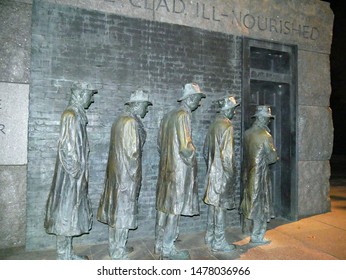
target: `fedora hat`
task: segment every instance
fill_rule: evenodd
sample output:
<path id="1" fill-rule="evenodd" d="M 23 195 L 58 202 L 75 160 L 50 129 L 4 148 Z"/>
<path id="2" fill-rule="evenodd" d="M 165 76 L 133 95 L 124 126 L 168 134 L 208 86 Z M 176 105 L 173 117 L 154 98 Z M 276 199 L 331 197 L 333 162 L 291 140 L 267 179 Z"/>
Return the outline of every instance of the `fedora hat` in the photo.
<path id="1" fill-rule="evenodd" d="M 206 96 L 205 94 L 201 92 L 199 85 L 195 83 L 186 83 L 182 90 L 182 97 L 178 99 L 179 102 L 187 98 L 192 95 L 199 94 L 201 95 L 201 98 L 205 98 Z"/>
<path id="2" fill-rule="evenodd" d="M 94 94 L 98 93 L 98 91 L 99 89 L 94 85 L 90 83 L 82 81 L 77 81 L 72 84 L 72 90 L 89 90 L 93 92 Z"/>
<path id="3" fill-rule="evenodd" d="M 265 117 L 274 118 L 274 115 L 271 114 L 271 109 L 269 105 L 259 105 L 256 107 L 256 111 L 255 113 L 252 117 L 264 116 Z"/>
<path id="4" fill-rule="evenodd" d="M 220 99 L 217 101 L 219 106 L 222 111 L 224 110 L 228 110 L 228 109 L 236 107 L 240 105 L 240 103 L 237 103 L 234 97 L 232 96 L 227 96 L 229 97 L 225 97 L 221 99 Z"/>
<path id="5" fill-rule="evenodd" d="M 146 102 L 150 104 L 148 105 L 153 105 L 151 101 L 150 103 L 148 91 L 146 91 L 142 89 L 139 89 L 137 90 L 131 94 L 130 98 L 131 99 L 124 104 L 127 105 L 134 102 Z"/>

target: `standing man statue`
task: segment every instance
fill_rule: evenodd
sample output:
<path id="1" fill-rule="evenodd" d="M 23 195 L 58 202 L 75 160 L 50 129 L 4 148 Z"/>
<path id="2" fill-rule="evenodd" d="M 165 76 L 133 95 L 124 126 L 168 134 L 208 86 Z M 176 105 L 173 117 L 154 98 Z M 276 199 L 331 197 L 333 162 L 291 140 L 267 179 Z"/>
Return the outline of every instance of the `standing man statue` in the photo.
<path id="1" fill-rule="evenodd" d="M 182 103 L 179 108 L 173 110 L 165 115 L 161 121 L 158 138 L 158 147 L 160 155 L 159 172 L 157 185 L 156 202 L 157 215 L 156 222 L 156 234 L 155 253 L 160 254 L 162 258 L 169 259 L 189 259 L 189 254 L 186 250 L 178 251 L 174 243 L 178 236 L 178 224 L 180 215 L 184 215 L 191 216 L 199 214 L 198 194 L 197 183 L 197 169 L 196 152 L 191 135 L 191 112 L 197 109 L 200 105 L 201 99 L 207 96 L 202 92 L 196 83 L 189 83 L 184 86 L 182 96 L 178 101 Z"/>
<path id="2" fill-rule="evenodd" d="M 239 105 L 232 96 L 219 100 L 220 111 L 215 120 L 210 126 L 205 139 L 203 154 L 206 161 L 207 166 L 206 189 L 204 198 L 204 202 L 209 205 L 208 207 L 207 228 L 205 238 L 205 242 L 210 246 L 212 251 L 231 252 L 236 246 L 227 242 L 225 236 L 225 220 L 226 210 L 235 208 L 235 194 L 236 170 L 234 154 L 234 145 L 233 128 L 231 120 L 235 114 L 235 110 Z"/>
<path id="3" fill-rule="evenodd" d="M 88 169 L 89 153 L 89 147 L 86 126 L 88 122 L 86 111 L 94 101 L 93 96 L 97 91 L 93 86 L 88 83 L 82 82 L 75 82 L 72 86 L 71 90 L 72 94 L 70 103 L 61 116 L 60 131 L 60 135 L 54 175 L 46 207 L 46 213 L 44 225 L 46 232 L 57 236 L 57 259 L 69 260 L 72 259 L 87 259 L 87 257 L 78 256 L 74 254 L 72 246 L 72 238 L 90 232 L 92 225 L 92 210 L 90 201 L 88 195 L 88 185 L 89 173 Z"/>
<path id="4" fill-rule="evenodd" d="M 243 198 L 240 209 L 244 219 L 243 223 L 247 224 L 249 220 L 252 221 L 251 230 L 250 243 L 265 244 L 271 241 L 264 238 L 267 225 L 273 215 L 273 209 L 271 195 L 271 180 L 270 176 L 269 165 L 275 163 L 278 159 L 277 153 L 275 149 L 268 125 L 272 117 L 270 107 L 266 105 L 262 106 L 257 106 L 255 115 L 256 119 L 251 127 L 245 131 L 244 140 L 244 158 L 243 183 L 244 189 Z"/>
<path id="5" fill-rule="evenodd" d="M 142 90 L 138 90 L 132 94 L 129 101 L 125 103 L 127 109 L 125 113 L 116 119 L 112 126 L 108 161 L 106 170 L 105 187 L 100 200 L 97 216 L 98 221 L 109 225 L 109 253 L 112 259 L 128 259 L 126 245 L 129 229 L 137 229 L 137 217 L 138 207 L 137 203 L 142 177 L 142 151 L 146 138 L 146 133 L 140 117 L 144 118 L 148 111 L 148 106 L 153 104 L 149 100 L 149 95 Z"/>

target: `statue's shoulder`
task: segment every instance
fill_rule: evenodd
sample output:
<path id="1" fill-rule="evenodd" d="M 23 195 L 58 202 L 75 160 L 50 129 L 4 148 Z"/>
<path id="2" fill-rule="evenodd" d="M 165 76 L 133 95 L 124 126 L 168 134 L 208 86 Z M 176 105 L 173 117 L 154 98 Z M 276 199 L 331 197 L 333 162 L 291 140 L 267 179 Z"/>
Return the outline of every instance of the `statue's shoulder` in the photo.
<path id="1" fill-rule="evenodd" d="M 62 117 L 63 119 L 68 118 L 76 118 L 78 115 L 78 110 L 72 106 L 68 106 L 64 111 L 62 114 Z"/>
<path id="2" fill-rule="evenodd" d="M 179 118 L 181 116 L 184 114 L 184 110 L 183 110 L 180 108 L 175 108 L 171 110 L 164 115 L 162 119 L 164 121 L 168 121 Z"/>
<path id="3" fill-rule="evenodd" d="M 232 126 L 232 125 L 231 121 L 227 118 L 223 117 L 219 117 L 214 121 L 214 125 L 216 125 L 218 127 L 222 129 L 227 129 Z"/>
<path id="4" fill-rule="evenodd" d="M 184 117 L 189 116 L 189 114 L 183 107 L 179 107 L 177 108 L 173 110 L 172 109 L 172 113 L 178 117 Z"/>
<path id="5" fill-rule="evenodd" d="M 120 116 L 116 119 L 116 121 L 115 122 L 124 124 L 125 125 L 132 124 L 130 123 L 135 123 L 137 122 L 135 118 L 132 116 L 128 114 L 124 114 Z"/>

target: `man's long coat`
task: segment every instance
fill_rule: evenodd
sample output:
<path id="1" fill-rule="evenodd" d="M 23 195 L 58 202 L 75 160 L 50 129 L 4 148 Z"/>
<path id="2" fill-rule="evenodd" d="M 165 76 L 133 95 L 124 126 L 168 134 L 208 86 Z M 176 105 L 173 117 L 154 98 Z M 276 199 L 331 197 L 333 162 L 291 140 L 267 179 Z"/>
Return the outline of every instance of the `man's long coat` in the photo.
<path id="1" fill-rule="evenodd" d="M 191 114 L 188 108 L 184 105 L 175 109 L 165 115 L 161 121 L 158 138 L 158 146 L 160 155 L 159 172 L 157 185 L 156 204 L 157 210 L 167 214 L 182 215 L 186 215 L 190 216 L 199 214 L 198 194 L 197 183 L 197 168 L 196 153 L 191 136 Z"/>
<path id="2" fill-rule="evenodd" d="M 271 194 L 271 180 L 269 168 L 269 165 L 277 161 L 277 153 L 273 143 L 273 140 L 268 128 L 260 125 L 255 122 L 249 129 L 245 131 L 244 140 L 244 156 L 243 185 L 244 187 L 243 198 L 240 209 L 245 218 L 250 219 L 258 219 L 269 220 L 273 214 L 273 208 Z"/>
<path id="3" fill-rule="evenodd" d="M 98 220 L 112 227 L 127 229 L 133 229 L 137 228 L 137 221 L 138 207 L 137 203 L 142 179 L 142 149 L 146 138 L 146 134 L 140 119 L 132 114 L 125 114 L 117 119 L 112 126 L 108 161 L 107 166 L 105 184 L 104 190 L 100 200 L 97 216 Z"/>
<path id="4" fill-rule="evenodd" d="M 207 165 L 206 186 L 204 201 L 207 204 L 226 209 L 231 209 L 235 207 L 235 181 L 236 171 L 234 155 L 234 148 L 233 129 L 231 121 L 225 117 L 219 115 L 214 122 L 210 126 L 207 134 L 205 140 L 203 152 Z"/>
<path id="5" fill-rule="evenodd" d="M 89 172 L 88 168 L 89 146 L 86 129 L 87 121 L 85 109 L 77 105 L 70 105 L 62 114 L 60 125 L 60 135 L 54 175 L 51 188 L 46 205 L 46 213 L 44 225 L 47 233 L 50 233 L 63 236 L 77 236 L 89 232 L 92 226 L 92 210 L 90 201 L 88 195 L 88 182 Z"/>

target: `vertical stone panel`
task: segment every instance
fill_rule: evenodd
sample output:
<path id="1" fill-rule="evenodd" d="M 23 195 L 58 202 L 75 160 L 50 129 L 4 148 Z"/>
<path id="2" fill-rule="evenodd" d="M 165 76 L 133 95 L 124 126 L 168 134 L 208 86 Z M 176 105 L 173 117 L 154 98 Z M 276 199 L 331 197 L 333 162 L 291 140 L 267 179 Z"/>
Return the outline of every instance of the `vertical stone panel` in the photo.
<path id="1" fill-rule="evenodd" d="M 332 152 L 333 142 L 333 131 L 332 114 L 330 108 L 326 107 L 306 106 L 299 106 L 298 127 L 298 153 L 300 161 L 322 161 L 329 160 Z"/>
<path id="2" fill-rule="evenodd" d="M 26 211 L 25 207 L 26 197 L 26 166 L 0 166 L 0 248 L 16 247 L 25 245 L 25 236 L 26 222 L 25 217 Z"/>
<path id="3" fill-rule="evenodd" d="M 298 214 L 300 218 L 330 211 L 329 185 L 330 171 L 330 166 L 329 161 L 300 161 L 298 166 L 299 170 L 299 175 L 298 182 L 299 186 L 298 195 Z"/>
<path id="4" fill-rule="evenodd" d="M 29 85 L 22 84 L 2 83 L 0 81 L 0 145 L 2 154 L 0 158 L 0 165 L 22 165 L 27 163 L 27 152 L 28 118 L 29 94 Z"/>
<path id="5" fill-rule="evenodd" d="M 28 101 L 30 73 L 31 35 L 31 20 L 32 0 L 22 0 L 18 1 L 2 0 L 0 3 L 0 21 L 1 23 L 0 32 L 0 145 L 1 149 L 0 168 L 0 248 L 15 247 L 25 245 L 26 213 L 26 202 L 27 170 L 27 141 L 28 119 Z"/>
<path id="6" fill-rule="evenodd" d="M 313 106 L 324 107 L 328 107 L 330 98 L 331 90 L 330 63 L 330 59 L 328 54 L 324 54 L 299 50 L 298 53 L 298 82 L 299 94 L 298 101 L 299 105 Z"/>
<path id="7" fill-rule="evenodd" d="M 1 24 L 0 33 L 0 41 L 2 42 L 0 45 L 0 81 L 23 83 L 28 83 L 30 79 L 30 58 L 31 36 L 31 5 L 15 1 L 7 0 L 2 0 L 0 3 L 0 20 Z"/>

